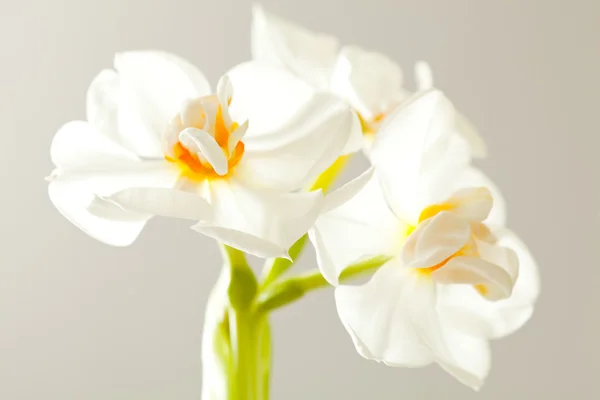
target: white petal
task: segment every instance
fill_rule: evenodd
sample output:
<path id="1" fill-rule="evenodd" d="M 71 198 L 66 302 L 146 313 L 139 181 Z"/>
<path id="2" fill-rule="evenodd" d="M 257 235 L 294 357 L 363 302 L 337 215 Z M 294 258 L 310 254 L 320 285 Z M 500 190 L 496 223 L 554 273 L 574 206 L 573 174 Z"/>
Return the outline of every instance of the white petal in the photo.
<path id="1" fill-rule="evenodd" d="M 299 77 L 317 88 L 325 90 L 329 85 L 329 81 L 339 46 L 337 39 L 332 36 L 311 32 L 306 29 L 277 17 L 270 13 L 265 12 L 261 6 L 255 5 L 253 9 L 252 34 L 252 55 L 255 60 L 266 62 L 287 68 Z"/>
<path id="2" fill-rule="evenodd" d="M 119 130 L 126 133 L 129 147 L 135 149 L 138 154 L 145 157 L 161 157 L 163 153 L 160 140 L 163 131 L 172 118 L 176 116 L 185 100 L 210 94 L 210 87 L 201 72 L 185 61 L 173 55 L 167 53 L 150 51 L 131 52 L 119 53 L 115 56 L 115 67 L 119 74 L 121 82 L 119 105 Z"/>
<path id="3" fill-rule="evenodd" d="M 49 194 L 52 202 L 65 217 L 89 235 L 105 243 L 117 246 L 126 246 L 135 240 L 145 223 L 152 216 L 146 213 L 123 209 L 105 204 L 96 204 L 98 196 L 108 196 L 125 188 L 146 185 L 166 186 L 173 185 L 177 177 L 163 163 L 141 162 L 135 169 L 115 168 L 111 164 L 104 171 L 77 171 L 59 172 L 53 177 L 49 187 Z"/>
<path id="4" fill-rule="evenodd" d="M 87 94 L 87 113 L 88 121 L 100 130 L 102 134 L 124 147 L 141 156 L 158 158 L 162 156 L 162 148 L 160 140 L 160 136 L 156 131 L 161 127 L 154 127 L 152 112 L 145 104 L 146 100 L 144 96 L 140 96 L 131 85 L 114 70 L 104 70 L 92 81 Z"/>
<path id="5" fill-rule="evenodd" d="M 362 131 L 362 127 L 357 126 L 354 130 L 354 127 L 349 137 L 345 147 L 342 151 L 343 155 L 351 154 L 365 149 L 365 147 L 368 142 L 368 138 L 364 135 Z M 357 115 L 357 120 L 360 125 L 360 121 Z"/>
<path id="6" fill-rule="evenodd" d="M 409 268 L 405 268 L 396 261 L 391 261 L 379 269 L 367 284 L 353 287 L 341 286 L 336 289 L 335 296 L 339 316 L 351 336 L 358 351 L 363 357 L 383 362 L 391 366 L 400 367 L 420 367 L 435 361 L 463 383 L 475 389 L 479 388 L 489 369 L 489 350 L 484 340 L 469 337 L 441 324 L 436 309 L 435 285 L 428 277 Z"/>
<path id="7" fill-rule="evenodd" d="M 285 190 L 299 189 L 310 184 L 340 156 L 350 134 L 359 128 L 359 122 L 356 116 L 345 104 L 329 94 L 321 93 L 316 95 L 283 127 L 279 131 L 259 137 L 250 137 L 249 132 L 245 138 L 245 153 L 241 162 L 236 168 L 236 174 L 254 185 Z M 254 124 L 251 119 L 248 124 Z"/>
<path id="8" fill-rule="evenodd" d="M 223 241 L 230 245 L 260 257 L 287 257 L 287 249 L 312 226 L 323 206 L 323 197 L 320 192 L 300 193 L 289 193 L 283 194 L 259 190 L 249 187 L 233 178 L 226 181 L 217 181 L 211 182 L 209 200 L 213 210 L 213 220 L 199 223 L 194 229 L 207 235 Z"/>
<path id="9" fill-rule="evenodd" d="M 483 139 L 472 124 L 464 115 L 458 113 L 455 115 L 454 128 L 457 133 L 465 139 L 469 145 L 471 154 L 477 158 L 484 158 L 487 154 L 487 148 Z M 415 78 L 418 91 L 426 91 L 434 88 L 434 83 L 433 76 L 430 65 L 426 62 L 420 61 L 415 64 Z"/>
<path id="10" fill-rule="evenodd" d="M 464 284 L 477 285 L 480 294 L 488 300 L 495 301 L 509 298 L 512 292 L 513 282 L 511 276 L 501 267 L 478 257 L 460 256 L 456 256 L 451 259 L 442 267 L 432 272 L 431 276 L 437 282 L 443 284 Z"/>
<path id="11" fill-rule="evenodd" d="M 235 229 L 212 226 L 206 223 L 198 223 L 191 228 L 196 231 L 212 238 L 219 242 L 235 248 L 252 255 L 263 258 L 289 258 L 287 252 L 277 244 L 273 242 L 245 232 Z"/>
<path id="12" fill-rule="evenodd" d="M 517 254 L 519 265 L 519 271 L 511 299 L 523 303 L 532 304 L 536 301 L 540 291 L 540 280 L 538 268 L 534 258 L 527 247 L 517 235 L 507 229 L 494 230 L 494 234 L 497 238 L 497 245 L 506 247 L 513 250 Z"/>
<path id="13" fill-rule="evenodd" d="M 506 202 L 501 192 L 495 183 L 491 179 L 478 169 L 473 167 L 469 167 L 463 169 L 453 185 L 457 188 L 463 187 L 484 187 L 489 190 L 493 199 L 493 206 L 484 222 L 491 225 L 498 226 L 505 226 L 507 217 L 506 206 Z"/>
<path id="14" fill-rule="evenodd" d="M 179 135 L 180 142 L 187 148 L 195 153 L 199 153 L 204 156 L 214 169 L 216 173 L 222 176 L 227 174 L 228 170 L 228 162 L 224 152 L 215 141 L 214 137 L 207 132 L 196 128 L 185 128 Z"/>
<path id="15" fill-rule="evenodd" d="M 204 128 L 206 120 L 206 116 L 203 111 L 203 98 L 195 98 L 193 99 L 189 99 L 183 102 L 181 108 L 180 112 L 181 124 L 178 124 L 179 131 L 180 130 L 185 127 L 189 127 Z M 174 120 L 178 123 L 176 119 Z M 173 126 L 173 121 L 171 123 Z"/>
<path id="16" fill-rule="evenodd" d="M 517 253 L 513 249 L 494 243 L 488 242 L 481 240 L 475 240 L 477 252 L 482 259 L 494 264 L 503 269 L 510 278 L 513 283 L 517 280 L 519 273 L 519 261 Z"/>
<path id="17" fill-rule="evenodd" d="M 146 158 L 157 158 L 163 155 L 164 151 L 161 140 L 163 131 L 165 130 L 170 120 L 176 114 L 169 114 L 169 112 L 160 112 L 157 105 L 152 104 L 151 97 L 140 93 L 127 82 L 122 82 L 120 92 L 118 107 L 118 128 L 119 132 L 127 132 L 123 137 L 125 145 L 139 155 Z"/>
<path id="18" fill-rule="evenodd" d="M 50 153 L 52 161 L 56 166 L 63 170 L 84 169 L 88 170 L 93 169 L 102 169 L 109 165 L 123 166 L 138 162 L 139 158 L 133 153 L 125 149 L 108 137 L 101 134 L 98 130 L 88 123 L 80 121 L 73 121 L 66 124 L 60 128 L 54 137 L 51 146 Z"/>
<path id="19" fill-rule="evenodd" d="M 326 204 L 323 212 L 325 213 L 341 206 L 353 198 L 364 189 L 366 185 L 378 179 L 374 175 L 376 170 L 372 167 L 358 176 L 332 192 L 326 195 Z M 383 195 L 378 185 L 376 191 L 381 198 Z"/>
<path id="20" fill-rule="evenodd" d="M 220 102 L 223 106 L 223 104 L 227 105 L 232 100 L 233 92 L 233 87 L 230 80 L 227 75 L 225 75 L 219 79 L 217 87 L 217 96 Z"/>
<path id="21" fill-rule="evenodd" d="M 126 188 L 151 186 L 154 187 L 171 187 L 175 184 L 179 177 L 179 171 L 170 164 L 164 161 L 146 161 L 133 164 L 129 167 L 123 166 L 107 165 L 106 169 L 98 170 L 77 170 L 63 171 L 59 169 L 55 169 L 52 174 L 47 180 L 51 182 L 72 183 L 76 183 L 87 187 L 90 192 L 102 197 L 108 196 Z"/>
<path id="22" fill-rule="evenodd" d="M 419 197 L 419 203 L 425 205 L 436 204 L 442 202 L 452 195 L 458 190 L 467 186 L 478 186 L 476 185 L 465 185 L 461 180 L 464 170 L 470 168 L 471 155 L 468 144 L 463 138 L 455 134 L 448 134 L 441 138 L 424 153 L 421 162 L 420 180 L 417 193 Z"/>
<path id="23" fill-rule="evenodd" d="M 235 91 L 229 110 L 232 120 L 237 121 L 249 120 L 248 137 L 269 133 L 279 129 L 285 124 L 311 99 L 315 92 L 313 88 L 290 73 L 280 68 L 260 62 L 246 62 L 235 67 L 227 73 Z"/>
<path id="24" fill-rule="evenodd" d="M 139 233 L 149 216 L 145 214 L 133 213 L 122 210 L 106 210 L 104 216 L 110 218 L 99 218 L 89 212 L 88 208 L 97 195 L 107 196 L 128 187 L 151 185 L 168 187 L 174 184 L 178 175 L 166 161 L 140 161 L 136 155 L 121 147 L 107 137 L 101 134 L 88 123 L 80 122 L 71 122 L 62 127 L 57 133 L 51 145 L 51 157 L 57 168 L 50 179 L 49 193 L 52 201 L 62 214 L 85 232 L 103 242 L 114 245 L 121 246 L 130 244 Z"/>
<path id="25" fill-rule="evenodd" d="M 80 185 L 76 182 L 51 182 L 49 185 L 49 195 L 52 202 L 55 205 L 62 215 L 86 233 L 96 239 L 107 244 L 115 246 L 126 246 L 131 244 L 137 237 L 143 228 L 149 216 L 133 214 L 124 210 L 118 215 L 113 215 L 113 220 L 100 218 L 88 212 L 87 207 L 91 204 L 94 199 L 94 194 L 90 191 L 88 187 Z"/>
<path id="26" fill-rule="evenodd" d="M 118 222 L 127 222 L 142 221 L 150 219 L 153 215 L 145 213 L 138 212 L 124 208 L 117 204 L 102 197 L 100 197 L 94 194 L 94 197 L 87 207 L 87 212 L 92 216 L 109 221 Z"/>
<path id="27" fill-rule="evenodd" d="M 387 206 L 376 175 L 368 172 L 346 186 L 326 197 L 327 211 L 322 214 L 309 234 L 312 243 L 315 248 L 319 267 L 323 275 L 331 284 L 336 285 L 340 274 L 349 265 L 364 259 L 380 256 L 393 256 L 398 254 L 406 236 L 407 226 L 395 216 Z"/>
<path id="28" fill-rule="evenodd" d="M 471 122 L 463 115 L 457 113 L 455 120 L 455 128 L 458 133 L 468 142 L 471 150 L 472 155 L 477 158 L 485 158 L 487 155 L 487 147 L 485 142 Z"/>
<path id="29" fill-rule="evenodd" d="M 234 150 L 238 143 L 245 135 L 247 131 L 249 125 L 247 120 L 239 126 L 230 134 L 228 142 L 228 149 L 230 153 Z"/>
<path id="30" fill-rule="evenodd" d="M 132 170 L 122 168 L 111 169 L 98 173 L 91 171 L 58 173 L 52 180 L 49 186 L 49 194 L 52 202 L 62 214 L 74 224 L 91 236 L 107 244 L 118 246 L 126 246 L 135 240 L 145 223 L 152 216 L 147 213 L 129 210 L 103 203 L 97 204 L 98 196 L 109 196 L 118 191 L 131 187 L 151 185 L 166 187 L 173 186 L 178 176 L 170 170 L 163 163 L 145 162 Z"/>
<path id="31" fill-rule="evenodd" d="M 216 98 L 212 96 L 208 96 L 199 99 L 201 106 L 202 111 L 204 112 L 205 118 L 205 123 L 203 129 L 208 132 L 214 133 L 216 124 L 217 116 L 220 104 Z"/>
<path id="32" fill-rule="evenodd" d="M 435 287 L 431 280 L 421 276 L 412 269 L 404 268 L 395 261 L 390 261 L 379 269 L 367 284 L 359 286 L 339 286 L 335 291 L 335 295 L 338 315 L 352 338 L 358 352 L 364 357 L 394 366 L 415 367 L 424 366 L 434 361 L 435 357 L 429 344 L 441 341 L 441 330 L 435 311 Z"/>
<path id="33" fill-rule="evenodd" d="M 219 81 L 217 87 L 217 94 L 222 110 L 222 114 L 224 121 L 226 127 L 230 127 L 233 121 L 232 120 L 229 113 L 229 105 L 232 99 L 233 93 L 233 87 L 230 80 L 227 76 L 223 76 Z"/>
<path id="34" fill-rule="evenodd" d="M 450 326 L 442 325 L 444 339 L 450 356 L 450 360 L 440 359 L 437 360 L 440 366 L 462 383 L 475 390 L 479 390 L 488 374 L 491 366 L 491 350 L 487 339 L 464 334 Z"/>
<path id="35" fill-rule="evenodd" d="M 369 52 L 354 46 L 346 46 L 341 51 L 335 65 L 331 85 L 332 91 L 349 102 L 363 117 L 368 120 L 387 110 L 401 98 L 402 88 L 402 72 L 399 66 L 387 57 L 379 53 Z"/>
<path id="36" fill-rule="evenodd" d="M 325 200 L 321 190 L 306 192 L 288 193 L 280 196 L 278 202 L 278 207 L 272 207 L 273 212 L 278 215 L 278 221 L 287 220 L 283 232 L 284 241 L 282 242 L 287 250 L 290 247 L 313 227 L 325 204 Z"/>
<path id="37" fill-rule="evenodd" d="M 468 162 L 463 152 L 450 145 L 453 141 L 451 126 L 454 113 L 453 107 L 440 91 L 431 91 L 416 96 L 390 116 L 386 120 L 378 133 L 370 150 L 370 159 L 380 174 L 391 205 L 399 216 L 408 221 L 416 222 L 422 208 L 433 203 L 433 196 L 428 193 L 437 186 L 432 183 L 443 182 L 452 177 L 458 167 Z M 441 200 L 451 193 L 442 192 L 446 196 L 436 200 Z"/>
<path id="38" fill-rule="evenodd" d="M 436 266 L 463 248 L 470 238 L 470 226 L 466 220 L 449 212 L 444 211 L 420 223 L 407 239 L 400 256 L 403 265 L 410 268 L 428 268 Z"/>
<path id="39" fill-rule="evenodd" d="M 123 146 L 128 146 L 126 139 L 122 137 L 118 127 L 119 100 L 120 92 L 120 80 L 117 72 L 111 69 L 107 69 L 100 72 L 94 79 L 90 85 L 87 92 L 86 110 L 88 122 L 104 135 L 108 137 L 115 142 Z M 129 149 L 134 151 L 136 149 Z"/>
<path id="40" fill-rule="evenodd" d="M 463 188 L 454 193 L 446 203 L 452 205 L 452 212 L 470 221 L 482 222 L 488 217 L 493 205 L 493 198 L 491 192 L 486 187 L 470 187 L 468 188 Z"/>
<path id="41" fill-rule="evenodd" d="M 127 79 L 135 83 L 141 83 L 153 86 L 150 90 L 176 100 L 180 98 L 207 96 L 212 93 L 210 85 L 202 72 L 187 61 L 175 55 L 159 51 L 134 51 L 117 53 L 114 61 L 116 70 Z M 157 77 L 157 82 L 151 81 Z"/>
<path id="42" fill-rule="evenodd" d="M 497 244 L 514 250 L 519 258 L 519 274 L 513 289 L 511 297 L 505 300 L 490 302 L 479 295 L 473 287 L 460 285 L 440 285 L 439 290 L 439 305 L 440 315 L 444 316 L 448 321 L 462 331 L 471 335 L 484 336 L 490 338 L 499 338 L 513 333 L 529 320 L 533 312 L 533 307 L 540 291 L 539 274 L 536 263 L 524 244 L 512 233 L 506 230 L 494 232 L 498 239 Z"/>
<path id="43" fill-rule="evenodd" d="M 433 89 L 434 85 L 433 74 L 430 65 L 424 61 L 420 61 L 415 64 L 415 78 L 417 85 L 417 91 L 427 91 Z"/>
<path id="44" fill-rule="evenodd" d="M 116 205 L 123 209 L 141 214 L 161 216 L 194 220 L 199 221 L 207 221 L 212 220 L 212 211 L 210 206 L 206 200 L 197 194 L 170 188 L 137 187 L 123 190 L 112 195 L 101 198 L 94 203 L 108 202 Z"/>

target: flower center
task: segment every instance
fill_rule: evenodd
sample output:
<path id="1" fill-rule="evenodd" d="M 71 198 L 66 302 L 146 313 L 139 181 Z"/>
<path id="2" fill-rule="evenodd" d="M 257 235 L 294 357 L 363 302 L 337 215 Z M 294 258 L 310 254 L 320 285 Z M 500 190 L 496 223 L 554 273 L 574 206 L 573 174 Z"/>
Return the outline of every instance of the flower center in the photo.
<path id="1" fill-rule="evenodd" d="M 361 124 L 363 135 L 368 138 L 372 138 L 376 133 L 379 127 L 387 114 L 382 112 L 369 119 L 366 118 L 359 113 L 357 113 L 359 120 Z"/>
<path id="2" fill-rule="evenodd" d="M 486 187 L 468 187 L 457 190 L 446 200 L 423 208 L 413 226 L 413 231 L 406 240 L 401 255 L 403 260 L 414 267 L 414 272 L 442 284 L 469 284 L 482 296 L 489 300 L 497 300 L 509 297 L 518 274 L 518 260 L 514 252 L 498 243 L 498 239 L 486 224 L 493 207 L 492 193 Z"/>
<path id="3" fill-rule="evenodd" d="M 419 272 L 426 275 L 430 275 L 433 272 L 445 266 L 449 261 L 455 257 L 464 256 L 478 256 L 475 244 L 473 238 L 470 238 L 468 242 L 459 250 L 445 259 L 439 263 L 433 266 L 425 268 L 419 268 L 418 271 Z"/>
<path id="4" fill-rule="evenodd" d="M 478 256 L 477 248 L 475 242 L 477 235 L 474 231 L 465 245 L 456 252 L 437 264 L 426 268 L 419 268 L 418 271 L 423 274 L 428 275 L 446 265 L 452 258 L 460 256 Z M 450 211 L 455 208 L 455 205 L 447 203 L 440 203 L 428 206 L 421 211 L 418 221 L 417 226 L 411 226 L 409 229 L 409 234 L 413 232 L 420 223 L 431 218 L 444 211 Z M 482 223 L 479 223 L 475 225 L 481 225 L 482 229 L 487 227 Z"/>
<path id="5" fill-rule="evenodd" d="M 244 143 L 240 141 L 236 146 L 228 158 L 228 171 L 226 175 L 220 175 L 216 173 L 212 165 L 206 161 L 201 159 L 178 141 L 173 148 L 174 157 L 167 155 L 165 159 L 176 164 L 180 168 L 182 176 L 195 181 L 201 181 L 208 178 L 223 178 L 229 175 L 233 169 L 240 161 L 244 152 Z"/>
<path id="6" fill-rule="evenodd" d="M 180 176 L 198 182 L 208 179 L 221 179 L 230 175 L 243 156 L 244 152 L 244 144 L 241 140 L 247 129 L 247 122 L 241 125 L 232 121 L 229 112 L 229 105 L 231 101 L 231 90 L 227 82 L 219 85 L 219 95 L 207 96 L 189 101 L 183 105 L 181 112 L 170 122 L 165 135 L 166 146 L 165 159 L 174 164 L 180 169 Z"/>

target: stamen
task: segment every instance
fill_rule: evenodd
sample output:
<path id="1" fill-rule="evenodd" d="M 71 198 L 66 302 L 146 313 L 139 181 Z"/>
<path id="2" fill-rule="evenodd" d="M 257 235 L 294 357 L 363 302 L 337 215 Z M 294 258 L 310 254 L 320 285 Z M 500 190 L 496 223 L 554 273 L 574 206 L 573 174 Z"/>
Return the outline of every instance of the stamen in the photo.
<path id="1" fill-rule="evenodd" d="M 218 144 L 221 148 L 227 148 L 228 146 L 229 132 L 228 125 L 226 125 L 223 116 L 223 108 L 220 104 L 217 111 L 214 129 L 214 138 Z"/>
<path id="2" fill-rule="evenodd" d="M 426 207 L 421 213 L 419 217 L 419 223 L 424 221 L 425 220 L 434 216 L 443 211 L 447 211 L 451 210 L 455 207 L 454 206 L 446 203 L 442 203 L 440 204 L 436 204 Z"/>
<path id="3" fill-rule="evenodd" d="M 222 149 L 212 136 L 208 132 L 195 128 L 186 128 L 179 135 L 180 142 L 186 147 L 192 151 L 196 151 L 198 156 L 203 155 L 214 169 L 217 174 L 222 176 L 227 174 L 228 170 L 228 164 L 227 159 Z"/>
<path id="4" fill-rule="evenodd" d="M 241 126 L 231 120 L 228 109 L 233 91 L 230 81 L 227 77 L 223 77 L 219 82 L 217 95 L 206 96 L 186 102 L 179 113 L 173 120 L 165 132 L 167 148 L 165 152 L 165 159 L 177 165 L 181 170 L 181 175 L 195 182 L 226 176 L 241 159 L 244 153 L 244 144 L 241 140 L 247 131 L 248 123 L 244 122 Z"/>
<path id="5" fill-rule="evenodd" d="M 202 106 L 200 99 L 194 99 L 185 101 L 181 108 L 180 115 L 181 121 L 183 126 L 192 127 L 202 128 L 205 124 L 205 115 L 203 111 Z"/>
<path id="6" fill-rule="evenodd" d="M 231 128 L 232 132 L 229 138 L 228 148 L 228 152 L 231 153 L 246 133 L 248 128 L 248 121 L 246 120 L 241 126 L 237 126 L 237 124 L 233 123 Z"/>
<path id="7" fill-rule="evenodd" d="M 217 96 L 222 109 L 222 117 L 224 122 L 226 126 L 231 126 L 232 122 L 229 112 L 229 105 L 231 101 L 233 94 L 233 87 L 230 80 L 227 76 L 223 76 L 219 81 L 217 87 Z"/>
<path id="8" fill-rule="evenodd" d="M 205 116 L 205 123 L 202 129 L 205 131 L 210 133 L 215 131 L 215 126 L 216 120 L 220 106 L 215 96 L 208 96 L 200 99 Z"/>

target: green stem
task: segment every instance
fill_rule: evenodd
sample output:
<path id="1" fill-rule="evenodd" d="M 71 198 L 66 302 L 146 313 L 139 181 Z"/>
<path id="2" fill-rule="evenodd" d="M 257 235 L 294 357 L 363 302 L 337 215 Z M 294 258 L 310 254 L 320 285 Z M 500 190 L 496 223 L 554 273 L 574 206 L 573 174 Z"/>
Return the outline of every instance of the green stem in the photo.
<path id="1" fill-rule="evenodd" d="M 242 251 L 227 245 L 221 245 L 221 250 L 226 266 L 231 268 L 237 266 L 242 267 L 249 267 L 245 255 Z"/>
<path id="2" fill-rule="evenodd" d="M 291 260 L 279 258 L 268 260 L 265 264 L 263 271 L 263 279 L 260 285 L 261 290 L 263 290 L 274 282 L 290 268 L 291 268 L 300 256 L 309 236 L 305 234 L 290 248 L 289 253 Z"/>
<path id="3" fill-rule="evenodd" d="M 318 269 L 308 273 L 292 277 L 279 282 L 259 294 L 256 309 L 263 314 L 289 304 L 299 299 L 309 292 L 329 286 L 329 284 Z M 372 272 L 388 261 L 391 257 L 383 256 L 379 256 L 347 267 L 342 273 L 339 278 L 340 283 L 348 281 Z"/>
<path id="4" fill-rule="evenodd" d="M 230 391 L 228 400 L 268 400 L 268 372 L 270 360 L 270 341 L 268 323 L 265 315 L 252 312 L 245 312 L 231 311 L 229 322 L 231 333 L 231 344 L 233 356 L 233 369 L 230 381 Z"/>
<path id="5" fill-rule="evenodd" d="M 221 275 L 210 296 L 206 310 L 203 343 L 203 400 L 269 400 L 270 340 L 270 333 L 267 315 L 263 313 L 257 313 L 253 307 L 258 291 L 258 284 L 255 276 L 247 262 L 244 253 L 228 246 L 222 246 L 225 263 Z"/>

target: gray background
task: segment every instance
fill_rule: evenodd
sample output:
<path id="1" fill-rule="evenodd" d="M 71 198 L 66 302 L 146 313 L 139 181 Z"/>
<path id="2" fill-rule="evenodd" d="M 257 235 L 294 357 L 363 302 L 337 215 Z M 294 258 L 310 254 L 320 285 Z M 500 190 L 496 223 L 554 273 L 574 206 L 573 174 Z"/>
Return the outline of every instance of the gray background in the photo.
<path id="1" fill-rule="evenodd" d="M 271 10 L 316 30 L 334 33 L 345 43 L 360 45 L 390 54 L 409 72 L 415 60 L 426 59 L 433 65 L 437 83 L 477 125 L 490 146 L 490 157 L 479 164 L 499 183 L 510 205 L 509 225 L 522 236 L 536 256 L 543 274 L 543 293 L 532 321 L 517 334 L 494 344 L 493 371 L 479 395 L 462 386 L 435 366 L 416 370 L 388 368 L 359 358 L 337 318 L 330 289 L 313 295 L 273 316 L 275 359 L 273 399 L 507 399 L 597 399 L 600 346 L 600 267 L 598 263 L 599 183 L 600 3 L 596 1 L 509 0 L 499 1 L 270 0 L 263 3 Z M 155 48 L 175 52 L 200 66 L 214 84 L 224 70 L 249 57 L 250 1 L 156 0 L 39 0 L 2 2 L 0 9 L 0 124 L 1 218 L 0 311 L 0 398 L 5 400 L 198 399 L 201 388 L 200 342 L 204 303 L 218 273 L 219 255 L 214 242 L 189 230 L 186 222 L 154 219 L 132 247 L 118 250 L 93 241 L 61 217 L 49 202 L 43 177 L 51 171 L 48 149 L 52 136 L 63 122 L 84 117 L 85 89 L 99 69 L 110 66 L 114 51 Z M 310 253 L 303 261 L 305 269 L 313 262 Z"/>

